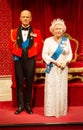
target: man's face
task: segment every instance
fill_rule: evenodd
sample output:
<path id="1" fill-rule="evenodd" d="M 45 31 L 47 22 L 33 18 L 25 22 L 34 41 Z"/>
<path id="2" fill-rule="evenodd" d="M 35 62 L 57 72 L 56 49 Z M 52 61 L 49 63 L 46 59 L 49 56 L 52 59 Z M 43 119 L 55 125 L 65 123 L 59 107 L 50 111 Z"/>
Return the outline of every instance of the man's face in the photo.
<path id="1" fill-rule="evenodd" d="M 26 27 L 26 26 L 30 25 L 30 23 L 32 19 L 31 13 L 29 11 L 25 10 L 21 12 L 20 16 L 20 20 L 22 23 L 22 25 Z"/>

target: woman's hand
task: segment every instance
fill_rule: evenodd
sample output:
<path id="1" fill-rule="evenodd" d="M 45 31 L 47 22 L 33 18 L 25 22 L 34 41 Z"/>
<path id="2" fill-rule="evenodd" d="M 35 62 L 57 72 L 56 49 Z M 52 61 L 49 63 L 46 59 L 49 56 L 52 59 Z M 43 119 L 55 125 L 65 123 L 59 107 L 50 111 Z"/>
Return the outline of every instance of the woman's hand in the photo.
<path id="1" fill-rule="evenodd" d="M 55 64 L 62 69 L 64 69 L 66 66 L 66 62 L 62 62 Z"/>
<path id="2" fill-rule="evenodd" d="M 67 64 L 64 60 L 64 62 L 57 62 L 56 60 L 52 60 L 52 63 L 58 67 L 62 69 L 64 69 Z"/>
<path id="3" fill-rule="evenodd" d="M 64 69 L 66 66 L 66 62 L 62 62 L 64 63 L 61 63 L 61 69 Z"/>

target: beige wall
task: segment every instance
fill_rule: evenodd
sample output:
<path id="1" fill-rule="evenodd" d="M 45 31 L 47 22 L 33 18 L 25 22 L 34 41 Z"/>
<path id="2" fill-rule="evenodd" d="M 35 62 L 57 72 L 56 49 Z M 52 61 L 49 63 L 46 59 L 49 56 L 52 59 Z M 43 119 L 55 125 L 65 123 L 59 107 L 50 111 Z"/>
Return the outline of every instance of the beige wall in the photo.
<path id="1" fill-rule="evenodd" d="M 1 77 L 0 75 L 0 101 L 11 101 L 12 99 L 12 94 L 11 87 L 12 81 L 11 80 L 11 76 L 3 76 Z"/>

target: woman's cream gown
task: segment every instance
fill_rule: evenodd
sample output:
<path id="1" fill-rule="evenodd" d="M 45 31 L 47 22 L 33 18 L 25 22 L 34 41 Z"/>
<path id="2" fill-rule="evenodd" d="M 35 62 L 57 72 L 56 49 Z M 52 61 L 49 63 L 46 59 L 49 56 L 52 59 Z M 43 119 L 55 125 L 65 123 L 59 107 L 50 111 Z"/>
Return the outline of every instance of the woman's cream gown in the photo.
<path id="1" fill-rule="evenodd" d="M 54 116 L 59 117 L 67 114 L 68 98 L 68 66 L 65 67 L 65 69 L 62 69 L 53 64 L 53 66 L 49 74 L 47 73 L 46 72 L 45 80 L 44 97 L 44 115 L 47 116 Z M 52 38 L 54 37 L 50 37 L 45 40 L 42 53 L 42 56 L 43 60 L 47 63 L 45 64 L 49 64 L 51 60 L 51 57 L 53 53 L 56 49 L 58 45 L 58 43 Z M 63 61 L 63 60 L 67 62 L 70 62 L 72 58 L 72 53 L 70 43 L 68 39 L 67 39 L 66 43 L 67 43 L 63 52 L 56 61 L 56 62 Z"/>

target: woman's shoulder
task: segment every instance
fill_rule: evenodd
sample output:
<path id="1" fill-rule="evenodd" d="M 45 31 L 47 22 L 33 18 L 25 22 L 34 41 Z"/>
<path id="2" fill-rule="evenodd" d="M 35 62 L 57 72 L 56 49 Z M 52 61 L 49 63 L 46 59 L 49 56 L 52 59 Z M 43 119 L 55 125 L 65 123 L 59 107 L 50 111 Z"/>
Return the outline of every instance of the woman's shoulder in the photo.
<path id="1" fill-rule="evenodd" d="M 45 40 L 45 41 L 49 41 L 53 39 L 53 36 L 49 37 L 48 36 Z"/>

